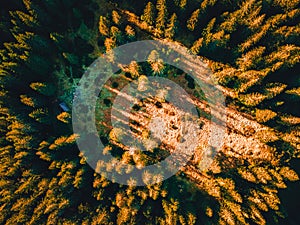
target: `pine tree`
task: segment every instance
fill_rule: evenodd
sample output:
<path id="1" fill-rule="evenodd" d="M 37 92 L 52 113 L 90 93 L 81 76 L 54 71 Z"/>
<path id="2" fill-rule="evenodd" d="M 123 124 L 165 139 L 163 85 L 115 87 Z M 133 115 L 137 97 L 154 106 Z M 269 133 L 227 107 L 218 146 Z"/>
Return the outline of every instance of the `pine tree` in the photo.
<path id="1" fill-rule="evenodd" d="M 203 42 L 203 38 L 199 38 L 198 40 L 194 42 L 193 46 L 191 48 L 192 53 L 194 54 L 198 54 L 200 50 L 200 49 L 202 46 Z"/>
<path id="2" fill-rule="evenodd" d="M 30 113 L 29 116 L 30 117 L 34 119 L 38 122 L 46 124 L 50 124 L 50 120 L 49 118 L 48 111 L 42 108 L 39 108 L 35 110 Z"/>
<path id="3" fill-rule="evenodd" d="M 266 48 L 264 47 L 258 47 L 248 52 L 241 57 L 242 58 L 237 59 L 237 63 L 242 71 L 254 69 L 259 69 L 261 65 L 261 61 L 263 60 L 263 53 L 264 53 Z"/>
<path id="4" fill-rule="evenodd" d="M 117 25 L 121 24 L 120 23 L 121 16 L 119 15 L 117 11 L 113 10 L 112 13 L 112 21 Z"/>
<path id="5" fill-rule="evenodd" d="M 154 50 L 149 54 L 147 62 L 149 63 L 154 74 L 161 74 L 163 72 L 164 66 L 162 61 L 163 60 L 159 58 L 159 53 L 155 50 Z"/>
<path id="6" fill-rule="evenodd" d="M 162 33 L 166 25 L 167 16 L 167 12 L 166 1 L 164 0 L 158 0 L 156 6 L 156 7 L 158 11 L 156 19 L 156 27 L 158 36 L 162 35 Z"/>
<path id="7" fill-rule="evenodd" d="M 200 13 L 200 9 L 198 9 L 194 11 L 191 16 L 187 22 L 187 28 L 192 31 L 194 31 L 195 28 L 197 24 Z"/>
<path id="8" fill-rule="evenodd" d="M 177 17 L 175 13 L 173 13 L 170 19 L 166 29 L 165 30 L 165 37 L 168 38 L 172 39 L 174 36 L 177 30 Z"/>
<path id="9" fill-rule="evenodd" d="M 155 8 L 153 4 L 151 3 L 153 2 L 148 2 L 144 10 L 144 12 L 142 16 L 141 15 L 141 20 L 146 22 L 149 26 L 153 25 L 155 14 Z"/>
<path id="10" fill-rule="evenodd" d="M 109 31 L 107 19 L 105 18 L 106 17 L 100 16 L 99 23 L 99 31 L 101 35 L 107 36 L 109 35 Z"/>
<path id="11" fill-rule="evenodd" d="M 57 114 L 57 119 L 63 122 L 64 123 L 69 123 L 70 121 L 71 115 L 67 112 L 64 112 L 60 113 L 58 116 Z"/>
<path id="12" fill-rule="evenodd" d="M 174 0 L 176 6 L 180 7 L 181 9 L 185 9 L 185 8 L 187 4 L 187 0 Z"/>
<path id="13" fill-rule="evenodd" d="M 126 35 L 127 35 L 130 40 L 134 39 L 136 34 L 134 29 L 129 25 L 128 24 L 125 28 Z"/>
<path id="14" fill-rule="evenodd" d="M 121 41 L 121 33 L 122 35 L 121 31 L 117 28 L 118 27 L 112 26 L 110 30 L 110 31 L 112 38 L 117 39 L 115 40 Z"/>
<path id="15" fill-rule="evenodd" d="M 55 93 L 55 87 L 53 85 L 44 83 L 36 82 L 35 83 L 31 83 L 30 86 L 32 89 L 46 96 L 53 96 Z"/>

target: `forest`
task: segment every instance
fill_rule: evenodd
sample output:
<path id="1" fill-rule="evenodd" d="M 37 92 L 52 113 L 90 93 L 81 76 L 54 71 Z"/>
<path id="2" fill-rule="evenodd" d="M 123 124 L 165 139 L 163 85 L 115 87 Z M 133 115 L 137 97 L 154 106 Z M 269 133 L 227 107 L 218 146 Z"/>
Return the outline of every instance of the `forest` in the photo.
<path id="1" fill-rule="evenodd" d="M 36 224 L 135 225 L 253 225 L 299 225 L 300 191 L 300 26 L 300 0 L 98 0 L 1 0 L 0 6 L 0 225 Z M 100 160 L 91 165 L 90 161 L 94 156 L 88 151 L 94 147 L 86 141 L 86 151 L 82 151 L 77 142 L 82 137 L 74 130 L 74 108 L 83 76 L 93 76 L 91 67 L 98 58 L 106 55 L 113 64 L 119 56 L 111 53 L 118 47 L 145 40 L 163 41 L 178 49 L 186 49 L 191 56 L 207 65 L 217 88 L 224 95 L 225 113 L 223 143 L 208 167 L 203 168 L 206 147 L 212 145 L 208 140 L 213 115 L 207 94 L 189 73 L 166 63 L 158 51 L 152 50 L 144 62 L 131 61 L 126 65 L 118 65 L 118 69 L 107 81 L 97 96 L 92 125 L 98 130 L 96 135 L 103 144 L 103 155 L 113 155 L 113 160 L 106 162 Z M 140 181 L 132 176 L 126 184 L 117 182 L 106 175 L 113 171 L 121 177 L 130 173 L 129 169 L 135 167 L 138 171 L 165 159 L 173 154 L 178 143 L 184 143 L 196 149 L 185 165 L 168 178 L 144 172 Z M 181 88 L 160 93 L 166 97 L 150 97 L 134 101 L 126 127 L 123 121 L 124 112 L 115 110 L 114 105 L 128 100 L 119 98 L 119 93 L 131 83 L 143 92 L 154 79 L 167 79 Z M 193 104 L 197 118 L 190 116 L 186 121 L 196 121 L 200 131 L 198 138 L 180 136 L 181 127 L 177 109 L 166 98 L 178 98 L 182 89 L 189 95 L 187 104 Z M 162 115 L 169 134 L 160 139 L 160 146 L 149 139 L 161 130 L 149 120 L 151 115 Z M 91 109 L 82 103 L 78 111 L 87 115 L 82 121 L 91 119 L 88 113 Z M 128 166 L 128 170 L 123 169 L 118 162 Z M 124 143 L 129 134 L 135 137 Z M 88 140 L 92 133 L 83 136 Z M 134 151 L 131 144 L 139 146 Z M 197 70 L 196 64 L 190 72 Z M 185 151 L 180 149 L 179 156 Z M 174 59 L 180 62 L 184 59 Z"/>

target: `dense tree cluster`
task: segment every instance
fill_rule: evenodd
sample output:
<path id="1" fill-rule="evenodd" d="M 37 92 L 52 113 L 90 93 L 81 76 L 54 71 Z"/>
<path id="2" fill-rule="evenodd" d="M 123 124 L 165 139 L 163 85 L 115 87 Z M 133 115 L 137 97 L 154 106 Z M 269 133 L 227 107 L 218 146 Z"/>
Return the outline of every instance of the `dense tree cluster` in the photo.
<path id="1" fill-rule="evenodd" d="M 291 166 L 300 155 L 300 85 L 299 74 L 300 48 L 299 26 L 300 16 L 300 0 L 251 0 L 243 1 L 189 0 L 125 1 L 86 0 L 82 1 L 58 0 L 41 1 L 33 0 L 19 0 L 12 2 L 1 3 L 0 18 L 0 55 L 1 59 L 0 74 L 0 224 L 7 224 L 229 224 L 299 224 L 299 218 L 289 217 L 289 207 L 284 204 L 279 191 L 298 179 L 298 175 Z M 142 187 L 134 187 L 134 181 L 128 186 L 111 182 L 89 167 L 75 143 L 77 136 L 72 132 L 71 112 L 74 89 L 85 70 L 97 57 L 115 47 L 132 41 L 157 38 L 169 40 L 187 46 L 192 53 L 202 57 L 213 71 L 213 75 L 227 97 L 227 105 L 257 124 L 263 126 L 263 132 L 256 132 L 246 128 L 240 134 L 228 123 L 228 130 L 242 136 L 249 136 L 266 147 L 264 159 L 238 157 L 239 147 L 233 150 L 228 142 L 228 151 L 218 154 L 211 169 L 200 172 L 191 164 L 166 181 Z M 133 62 L 120 70 L 124 80 L 141 80 L 148 76 L 174 76 L 180 72 L 160 61 L 158 53 L 153 51 L 144 65 Z M 144 166 L 154 158 L 141 153 L 134 156 L 122 150 L 116 141 L 123 131 L 112 130 L 107 126 L 101 137 L 107 145 L 104 150 L 115 155 L 124 162 Z M 104 119 L 113 99 L 113 94 L 105 89 L 102 94 L 106 96 L 95 114 Z M 121 89 L 124 84 L 119 80 L 109 80 L 111 88 Z M 191 91 L 198 88 L 188 76 L 184 76 Z M 151 179 L 157 179 L 146 173 L 143 178 L 146 184 Z"/>

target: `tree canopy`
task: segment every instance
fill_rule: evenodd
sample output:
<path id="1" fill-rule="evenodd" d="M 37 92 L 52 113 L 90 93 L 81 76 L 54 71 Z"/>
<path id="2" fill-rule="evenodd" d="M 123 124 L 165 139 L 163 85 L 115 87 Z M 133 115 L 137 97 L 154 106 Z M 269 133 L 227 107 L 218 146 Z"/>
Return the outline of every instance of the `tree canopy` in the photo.
<path id="1" fill-rule="evenodd" d="M 67 1 L 57 0 L 41 1 L 33 0 L 2 1 L 0 12 L 0 87 L 0 224 L 171 224 L 300 224 L 300 219 L 296 210 L 299 205 L 298 181 L 300 148 L 300 84 L 299 76 L 300 63 L 299 0 L 241 0 L 237 1 L 221 0 L 127 1 L 83 0 Z M 118 46 L 135 40 L 164 39 L 187 47 L 191 53 L 206 62 L 222 92 L 226 95 L 227 121 L 224 145 L 215 158 L 210 168 L 203 171 L 199 170 L 200 153 L 194 155 L 187 165 L 170 178 L 152 185 L 150 181 L 160 178 L 148 173 L 143 174 L 144 187 L 135 186 L 136 181 L 133 176 L 128 185 L 122 185 L 109 180 L 89 166 L 83 153 L 79 151 L 76 142 L 77 135 L 72 130 L 72 112 L 65 109 L 72 109 L 73 100 L 78 82 L 92 62 L 98 57 Z M 188 74 L 163 62 L 156 51 L 151 51 L 145 63 L 132 62 L 127 65 L 121 65 L 117 76 L 110 78 L 101 92 L 96 107 L 96 124 L 101 141 L 105 143 L 104 154 L 112 154 L 115 158 L 105 166 L 108 171 L 115 168 L 115 160 L 142 167 L 167 157 L 170 152 L 156 147 L 153 151 L 133 151 L 119 141 L 130 131 L 112 128 L 109 116 L 116 94 L 129 82 L 137 82 L 141 90 L 147 90 L 148 76 L 163 76 L 181 85 L 195 99 L 201 120 L 201 129 L 205 130 L 209 115 L 201 89 Z M 168 106 L 168 102 L 157 99 L 145 99 L 134 104 L 133 111 L 151 112 Z M 145 139 L 151 135 L 138 120 L 130 120 L 131 132 Z M 104 166 L 99 161 L 96 167 L 100 170 Z M 146 141 L 142 144 L 147 147 L 154 144 Z M 116 167 L 120 174 L 129 172 Z M 170 130 L 179 129 L 173 123 Z"/>

